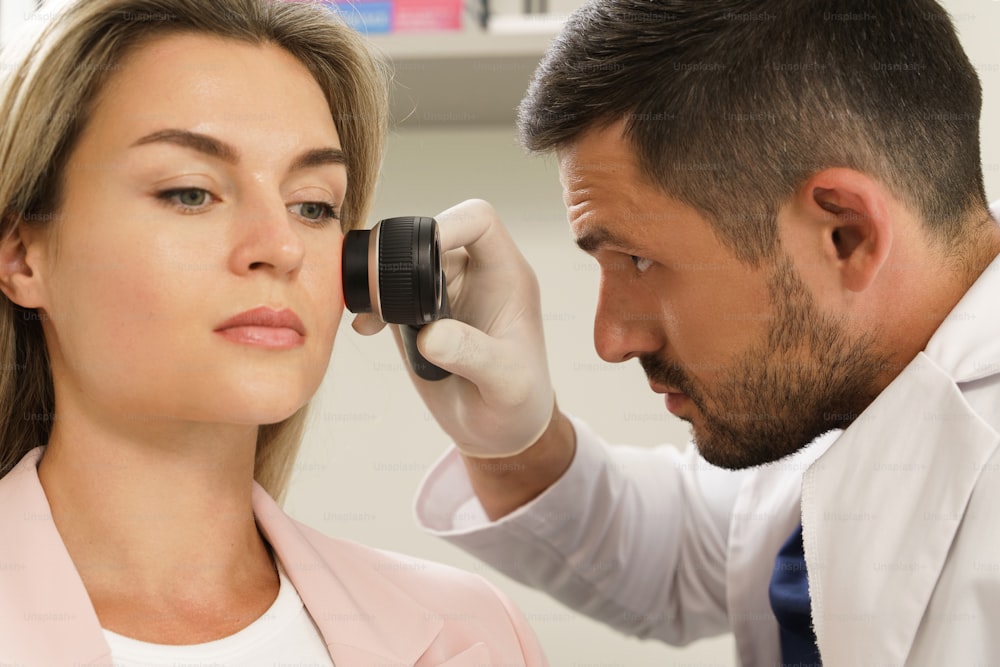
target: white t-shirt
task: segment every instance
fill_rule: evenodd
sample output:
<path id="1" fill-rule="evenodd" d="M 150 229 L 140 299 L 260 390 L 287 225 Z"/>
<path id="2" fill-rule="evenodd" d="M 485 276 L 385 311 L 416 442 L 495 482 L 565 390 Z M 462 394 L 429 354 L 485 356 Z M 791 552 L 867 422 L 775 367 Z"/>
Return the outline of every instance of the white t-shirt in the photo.
<path id="1" fill-rule="evenodd" d="M 117 667 L 197 667 L 261 666 L 271 667 L 282 664 L 305 665 L 319 667 L 334 667 L 323 638 L 292 584 L 279 564 L 279 592 L 275 601 L 263 615 L 247 627 L 232 635 L 215 641 L 192 645 L 162 645 L 138 641 L 104 629 L 104 635 L 111 649 L 112 663 Z"/>

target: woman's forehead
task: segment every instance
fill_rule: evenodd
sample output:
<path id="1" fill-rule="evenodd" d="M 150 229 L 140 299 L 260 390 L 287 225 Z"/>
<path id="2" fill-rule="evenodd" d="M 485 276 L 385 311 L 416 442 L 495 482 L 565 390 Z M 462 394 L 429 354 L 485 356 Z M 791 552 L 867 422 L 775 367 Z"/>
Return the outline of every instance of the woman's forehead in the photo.
<path id="1" fill-rule="evenodd" d="M 96 99 L 88 122 L 122 138 L 142 136 L 152 129 L 174 127 L 226 134 L 233 143 L 242 143 L 267 136 L 272 151 L 304 141 L 327 144 L 337 140 L 336 129 L 326 96 L 306 66 L 285 50 L 272 44 L 254 44 L 205 34 L 181 33 L 151 39 L 132 50 L 114 70 Z"/>

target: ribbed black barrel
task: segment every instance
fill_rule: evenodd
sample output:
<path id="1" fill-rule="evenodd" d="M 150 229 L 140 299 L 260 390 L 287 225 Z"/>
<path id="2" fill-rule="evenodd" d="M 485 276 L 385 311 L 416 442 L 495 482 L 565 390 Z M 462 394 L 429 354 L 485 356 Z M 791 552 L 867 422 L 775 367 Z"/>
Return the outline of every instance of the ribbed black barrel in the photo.
<path id="1" fill-rule="evenodd" d="M 383 321 L 398 324 L 424 324 L 420 306 L 419 280 L 417 273 L 418 240 L 417 236 L 419 217 L 397 217 L 381 221 L 379 236 L 379 291 Z"/>

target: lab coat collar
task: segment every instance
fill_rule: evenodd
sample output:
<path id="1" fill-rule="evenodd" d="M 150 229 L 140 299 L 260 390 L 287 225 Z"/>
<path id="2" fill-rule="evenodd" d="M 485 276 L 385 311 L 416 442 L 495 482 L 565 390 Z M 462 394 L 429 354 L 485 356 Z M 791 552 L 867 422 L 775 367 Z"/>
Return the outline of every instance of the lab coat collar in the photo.
<path id="1" fill-rule="evenodd" d="M 253 507 L 258 526 L 270 544 L 326 641 L 335 664 L 348 666 L 356 664 L 414 665 L 445 626 L 441 615 L 423 606 L 392 582 L 392 572 L 407 567 L 407 562 L 398 559 L 372 560 L 372 550 L 357 551 L 348 543 L 333 540 L 293 520 L 284 513 L 262 487 L 254 483 Z M 325 549 L 326 559 L 314 548 L 317 542 L 338 545 L 335 570 L 330 565 L 330 549 Z"/>
<path id="2" fill-rule="evenodd" d="M 331 539 L 294 521 L 282 511 L 264 489 L 255 483 L 252 496 L 255 519 L 324 637 L 335 664 L 347 667 L 358 664 L 414 665 L 445 625 L 440 615 L 424 607 L 392 583 L 393 575 L 408 562 L 397 559 L 372 560 L 372 551 Z M 39 446 L 27 454 L 0 482 L 0 524 L 6 532 L 0 545 L 0 590 L 10 593 L 11 605 L 0 599 L 0 661 L 36 665 L 110 665 L 110 650 L 88 594 L 56 528 L 36 469 L 45 448 Z M 321 556 L 316 545 L 325 547 Z"/>
<path id="3" fill-rule="evenodd" d="M 997 296 L 1000 292 L 1000 256 L 997 256 L 945 319 L 926 346 L 926 354 L 934 360 L 958 382 L 968 382 L 1000 373 L 1000 335 L 998 335 L 1000 316 L 997 311 Z"/>
<path id="4" fill-rule="evenodd" d="M 826 664 L 904 664 L 981 471 L 1000 444 L 1000 434 L 972 410 L 957 384 L 1000 373 L 1000 314 L 992 303 L 1000 289 L 1000 259 L 994 261 L 937 330 L 924 352 L 920 353 L 804 475 L 802 490 L 802 522 L 815 629 L 821 653 Z"/>

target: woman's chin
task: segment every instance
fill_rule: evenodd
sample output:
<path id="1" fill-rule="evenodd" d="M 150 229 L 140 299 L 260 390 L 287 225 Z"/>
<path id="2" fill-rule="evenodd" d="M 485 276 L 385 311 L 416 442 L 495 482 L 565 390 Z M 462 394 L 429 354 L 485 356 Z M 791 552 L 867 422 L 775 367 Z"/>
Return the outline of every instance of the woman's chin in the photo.
<path id="1" fill-rule="evenodd" d="M 276 424 L 286 420 L 296 414 L 307 403 L 297 403 L 284 406 L 275 404 L 260 407 L 259 409 L 250 411 L 244 411 L 242 416 L 245 418 L 238 423 L 258 425 L 265 425 Z"/>
<path id="2" fill-rule="evenodd" d="M 231 398 L 227 405 L 215 405 L 213 409 L 201 411 L 193 421 L 252 426 L 275 424 L 281 422 L 293 416 L 300 409 L 308 404 L 308 399 L 291 401 L 287 395 L 280 397 L 247 397 L 235 405 Z"/>

